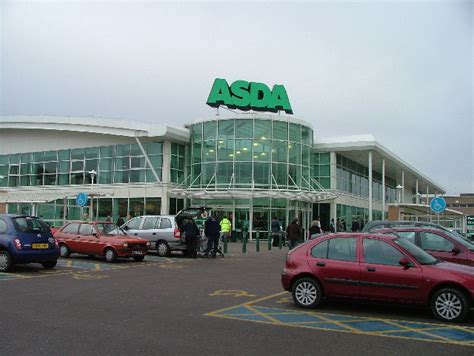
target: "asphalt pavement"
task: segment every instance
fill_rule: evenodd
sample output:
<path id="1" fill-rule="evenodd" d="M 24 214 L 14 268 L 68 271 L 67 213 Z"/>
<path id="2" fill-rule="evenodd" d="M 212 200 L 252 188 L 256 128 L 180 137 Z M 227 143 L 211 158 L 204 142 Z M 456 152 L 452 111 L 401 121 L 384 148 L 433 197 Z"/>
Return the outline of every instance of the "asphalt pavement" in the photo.
<path id="1" fill-rule="evenodd" d="M 331 302 L 313 311 L 303 311 L 293 305 L 290 294 L 281 290 L 280 275 L 287 249 L 269 251 L 262 244 L 260 253 L 255 252 L 255 245 L 249 244 L 247 254 L 242 254 L 240 244 L 229 244 L 229 256 L 214 259 L 210 258 L 188 259 L 177 254 L 169 258 L 147 256 L 144 262 L 123 261 L 116 264 L 108 264 L 101 259 L 76 256 L 61 260 L 54 271 L 45 271 L 38 265 L 18 266 L 11 273 L 0 275 L 0 330 L 1 340 L 0 355 L 103 355 L 158 354 L 162 355 L 189 354 L 248 355 L 382 355 L 474 355 L 474 315 L 465 324 L 453 325 L 436 322 L 428 309 L 352 302 Z"/>

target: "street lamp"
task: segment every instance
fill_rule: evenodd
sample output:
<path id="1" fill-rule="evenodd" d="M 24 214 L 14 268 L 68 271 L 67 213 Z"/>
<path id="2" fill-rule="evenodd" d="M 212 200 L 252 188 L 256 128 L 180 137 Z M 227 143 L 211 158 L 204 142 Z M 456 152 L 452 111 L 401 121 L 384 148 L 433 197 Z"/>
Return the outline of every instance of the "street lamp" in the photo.
<path id="1" fill-rule="evenodd" d="M 416 194 L 416 203 L 419 204 L 420 204 L 421 198 L 421 194 L 422 193 L 418 192 Z"/>
<path id="2" fill-rule="evenodd" d="M 402 187 L 399 183 L 396 187 L 398 194 L 398 203 L 400 204 L 401 202 L 401 198 L 403 186 Z"/>
<path id="3" fill-rule="evenodd" d="M 90 215 L 90 221 L 94 220 L 93 219 L 94 214 L 93 211 L 93 196 L 91 193 L 90 200 L 90 212 L 89 217 Z M 94 180 L 97 174 L 97 173 L 94 169 L 90 171 L 87 172 L 90 174 L 91 180 L 91 184 L 93 187 L 94 183 Z"/>
<path id="4" fill-rule="evenodd" d="M 91 182 L 92 186 L 94 184 L 94 180 L 97 174 L 98 173 L 94 170 L 90 170 L 92 171 L 88 171 L 88 175 L 89 173 L 91 177 Z"/>

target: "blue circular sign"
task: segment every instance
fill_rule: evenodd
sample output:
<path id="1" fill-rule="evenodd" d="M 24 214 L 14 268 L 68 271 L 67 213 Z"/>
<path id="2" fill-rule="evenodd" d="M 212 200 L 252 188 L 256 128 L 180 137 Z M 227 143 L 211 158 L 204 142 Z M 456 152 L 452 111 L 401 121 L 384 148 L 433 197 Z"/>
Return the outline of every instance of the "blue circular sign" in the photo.
<path id="1" fill-rule="evenodd" d="M 76 204 L 79 206 L 86 206 L 89 198 L 87 193 L 79 193 L 76 198 Z"/>
<path id="2" fill-rule="evenodd" d="M 435 197 L 437 198 L 432 199 L 430 204 L 431 210 L 435 213 L 439 214 L 443 212 L 446 208 L 446 202 L 444 198 L 440 197 Z"/>

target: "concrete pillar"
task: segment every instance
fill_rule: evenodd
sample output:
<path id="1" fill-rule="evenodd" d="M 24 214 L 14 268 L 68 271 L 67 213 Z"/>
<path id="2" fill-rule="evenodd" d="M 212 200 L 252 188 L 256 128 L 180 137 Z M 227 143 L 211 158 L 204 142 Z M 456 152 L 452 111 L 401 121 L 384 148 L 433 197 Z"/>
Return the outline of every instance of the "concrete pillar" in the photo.
<path id="1" fill-rule="evenodd" d="M 337 188 L 337 161 L 336 152 L 330 152 L 330 190 L 336 190 Z"/>
<path id="2" fill-rule="evenodd" d="M 419 204 L 419 182 L 418 178 L 416 178 L 415 187 L 415 196 L 416 194 L 415 203 L 418 204 Z"/>
<path id="3" fill-rule="evenodd" d="M 401 194 L 401 203 L 404 204 L 405 202 L 405 173 L 404 169 L 402 169 L 401 182 L 402 187 Z"/>
<path id="4" fill-rule="evenodd" d="M 382 190 L 383 188 L 382 197 L 382 220 L 386 219 L 385 218 L 385 179 L 385 158 L 382 158 Z"/>
<path id="5" fill-rule="evenodd" d="M 169 215 L 169 195 L 168 188 L 170 181 L 171 159 L 171 142 L 166 140 L 163 144 L 163 151 L 162 174 L 162 185 L 161 208 L 161 215 Z"/>

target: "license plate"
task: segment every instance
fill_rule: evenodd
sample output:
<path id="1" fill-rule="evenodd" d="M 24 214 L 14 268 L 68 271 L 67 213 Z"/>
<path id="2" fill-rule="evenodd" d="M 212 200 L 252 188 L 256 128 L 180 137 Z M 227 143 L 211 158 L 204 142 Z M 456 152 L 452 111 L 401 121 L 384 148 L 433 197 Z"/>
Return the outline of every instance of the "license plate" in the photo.
<path id="1" fill-rule="evenodd" d="M 132 255 L 143 255 L 144 253 L 144 251 L 132 251 Z"/>
<path id="2" fill-rule="evenodd" d="M 32 246 L 33 249 L 48 249 L 49 247 L 50 246 L 46 243 L 33 243 Z"/>

